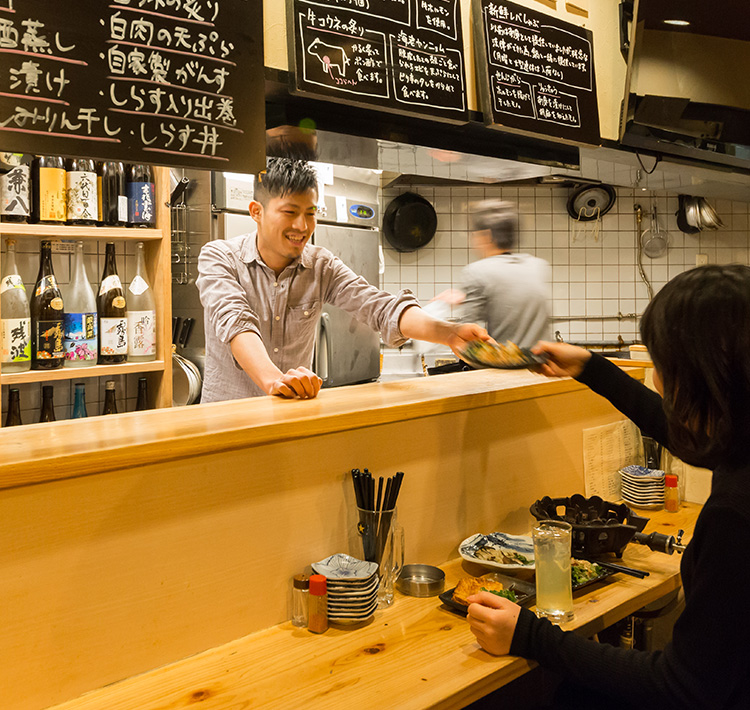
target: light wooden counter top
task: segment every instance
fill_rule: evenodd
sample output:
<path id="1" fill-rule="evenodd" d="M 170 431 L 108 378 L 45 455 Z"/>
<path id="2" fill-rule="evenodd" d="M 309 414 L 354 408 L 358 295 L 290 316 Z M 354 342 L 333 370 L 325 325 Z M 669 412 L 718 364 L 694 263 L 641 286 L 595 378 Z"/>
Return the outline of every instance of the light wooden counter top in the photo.
<path id="1" fill-rule="evenodd" d="M 342 431 L 575 391 L 585 387 L 571 379 L 552 380 L 528 371 L 479 370 L 468 372 L 322 390 L 314 401 L 298 401 L 267 397 L 79 420 L 70 420 L 0 430 L 0 489 L 75 477 L 271 443 Z M 643 368 L 635 367 L 628 370 L 633 377 L 643 378 Z"/>
<path id="2" fill-rule="evenodd" d="M 315 635 L 286 623 L 237 640 L 198 655 L 93 692 L 57 706 L 53 710 L 175 710 L 199 704 L 202 710 L 234 710 L 241 707 L 274 710 L 296 710 L 302 706 L 316 710 L 378 707 L 403 710 L 458 709 L 500 687 L 529 670 L 534 664 L 516 657 L 493 658 L 479 648 L 464 619 L 445 608 L 437 598 L 420 599 L 398 595 L 393 607 L 376 613 L 372 624 L 359 628 L 330 628 L 324 635 Z M 644 580 L 620 574 L 575 593 L 575 620 L 564 627 L 590 636 L 645 605 L 655 601 L 679 587 L 679 554 L 669 556 L 632 543 L 626 549 L 622 563 L 651 572 Z M 645 530 L 676 534 L 678 526 L 686 529 L 688 541 L 700 506 L 685 503 L 677 513 L 656 512 Z M 455 585 L 457 579 L 467 573 L 482 574 L 482 568 L 455 560 L 445 565 L 447 589 Z"/>

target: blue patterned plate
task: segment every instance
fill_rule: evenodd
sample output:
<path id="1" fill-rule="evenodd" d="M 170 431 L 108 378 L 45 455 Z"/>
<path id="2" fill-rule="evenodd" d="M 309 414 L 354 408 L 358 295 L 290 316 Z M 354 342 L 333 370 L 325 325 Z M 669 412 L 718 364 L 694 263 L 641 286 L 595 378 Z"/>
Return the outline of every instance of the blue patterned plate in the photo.
<path id="1" fill-rule="evenodd" d="M 360 560 L 343 553 L 337 553 L 323 560 L 312 564 L 312 569 L 318 574 L 324 575 L 327 579 L 336 580 L 368 580 L 378 569 L 378 563 Z"/>
<path id="2" fill-rule="evenodd" d="M 459 554 L 465 560 L 494 568 L 508 570 L 535 569 L 533 543 L 530 536 L 522 536 L 512 535 L 500 532 L 494 532 L 486 535 L 480 534 L 473 535 L 462 542 L 459 546 Z M 481 548 L 488 548 L 496 559 L 482 559 Z"/>

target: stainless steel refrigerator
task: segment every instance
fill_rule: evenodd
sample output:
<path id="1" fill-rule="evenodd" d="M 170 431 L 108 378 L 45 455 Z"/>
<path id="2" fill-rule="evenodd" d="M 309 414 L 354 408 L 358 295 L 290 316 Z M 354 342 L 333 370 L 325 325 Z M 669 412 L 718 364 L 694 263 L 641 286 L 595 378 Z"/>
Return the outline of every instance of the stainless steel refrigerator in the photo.
<path id="1" fill-rule="evenodd" d="M 379 286 L 380 240 L 377 188 L 348 179 L 334 179 L 333 184 L 326 187 L 324 217 L 319 220 L 312 242 L 330 250 L 354 271 L 375 286 Z M 380 336 L 342 309 L 325 304 L 319 323 L 313 369 L 323 380 L 323 387 L 332 387 L 376 380 L 380 373 Z M 247 205 L 252 196 L 245 191 L 234 204 L 230 197 L 251 188 L 236 176 L 213 173 L 213 186 L 212 210 L 216 219 L 214 238 L 229 238 L 255 230 L 255 223 L 247 213 Z M 352 169 L 348 169 L 347 176 L 351 178 Z"/>

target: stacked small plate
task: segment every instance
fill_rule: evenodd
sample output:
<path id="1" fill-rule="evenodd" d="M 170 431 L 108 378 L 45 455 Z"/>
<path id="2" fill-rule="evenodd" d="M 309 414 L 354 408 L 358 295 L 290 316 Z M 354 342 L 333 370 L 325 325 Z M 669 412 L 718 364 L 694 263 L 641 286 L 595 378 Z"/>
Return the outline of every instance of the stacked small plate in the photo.
<path id="1" fill-rule="evenodd" d="M 377 596 L 379 587 L 378 568 L 377 563 L 360 560 L 345 554 L 339 553 L 313 564 L 312 568 L 315 573 L 324 575 L 327 579 L 328 605 L 328 620 L 338 624 L 355 624 L 369 620 L 377 607 Z"/>
<path id="2" fill-rule="evenodd" d="M 650 469 L 636 465 L 631 465 L 620 470 L 622 499 L 629 505 L 640 508 L 659 509 L 664 506 L 665 473 L 661 470 Z"/>

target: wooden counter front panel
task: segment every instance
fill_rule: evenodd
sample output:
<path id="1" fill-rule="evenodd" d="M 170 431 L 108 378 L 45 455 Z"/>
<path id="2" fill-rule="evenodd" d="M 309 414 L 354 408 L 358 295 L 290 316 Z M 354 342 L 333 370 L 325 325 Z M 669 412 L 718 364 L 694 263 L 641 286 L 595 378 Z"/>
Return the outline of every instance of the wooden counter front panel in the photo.
<path id="1" fill-rule="evenodd" d="M 377 475 L 406 474 L 399 502 L 399 517 L 406 531 L 406 562 L 442 563 L 456 555 L 457 544 L 471 533 L 498 529 L 521 533 L 530 527 L 529 504 L 542 495 L 565 495 L 582 490 L 582 428 L 601 425 L 622 418 L 607 402 L 585 389 L 567 393 L 307 438 L 297 443 L 282 442 L 103 474 L 0 491 L 0 598 L 4 610 L 0 634 L 0 679 L 4 710 L 39 710 L 102 686 L 213 647 L 288 618 L 289 579 L 311 562 L 335 552 L 356 552 L 354 506 L 349 469 L 367 467 Z"/>

